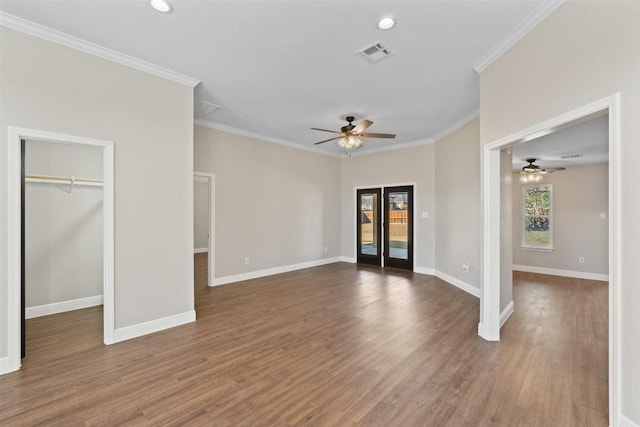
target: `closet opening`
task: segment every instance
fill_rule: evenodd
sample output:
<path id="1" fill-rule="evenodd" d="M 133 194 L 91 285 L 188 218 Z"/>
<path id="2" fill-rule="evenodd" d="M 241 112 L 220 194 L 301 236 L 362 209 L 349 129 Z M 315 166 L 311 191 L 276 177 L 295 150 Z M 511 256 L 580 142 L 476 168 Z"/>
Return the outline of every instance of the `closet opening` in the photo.
<path id="1" fill-rule="evenodd" d="M 114 295 L 113 272 L 114 259 L 113 188 L 113 143 L 110 142 L 33 130 L 10 127 L 7 148 L 8 219 L 9 229 L 7 241 L 8 266 L 7 271 L 7 306 L 8 358 L 2 368 L 2 374 L 20 369 L 21 360 L 38 360 L 46 357 L 48 348 L 54 345 L 63 346 L 70 356 L 76 348 L 114 343 Z"/>
<path id="2" fill-rule="evenodd" d="M 28 350 L 44 353 L 53 345 L 63 345 L 68 348 L 76 346 L 78 337 L 82 337 L 83 345 L 91 345 L 92 339 L 101 345 L 102 330 L 101 326 L 103 295 L 103 194 L 102 151 L 99 147 L 84 146 L 27 139 L 21 139 L 21 273 L 22 331 L 21 357 L 26 358 Z"/>

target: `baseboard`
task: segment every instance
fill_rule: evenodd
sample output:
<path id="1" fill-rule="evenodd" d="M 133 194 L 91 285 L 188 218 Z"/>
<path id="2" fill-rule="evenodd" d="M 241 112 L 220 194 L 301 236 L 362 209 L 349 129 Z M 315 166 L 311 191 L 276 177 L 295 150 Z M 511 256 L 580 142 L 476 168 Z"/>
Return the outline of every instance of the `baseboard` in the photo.
<path id="1" fill-rule="evenodd" d="M 480 299 L 481 294 L 480 289 L 463 281 L 438 270 L 435 270 L 435 276 L 456 287 Z"/>
<path id="2" fill-rule="evenodd" d="M 103 303 L 103 295 L 98 295 L 89 297 L 71 300 L 48 304 L 30 307 L 26 307 L 25 316 L 28 319 L 50 315 L 70 311 L 86 308 L 102 305 Z"/>
<path id="3" fill-rule="evenodd" d="M 3 357 L 1 358 L 0 359 L 0 375 L 3 375 L 7 373 L 17 370 L 10 366 L 9 359 L 9 357 Z"/>
<path id="4" fill-rule="evenodd" d="M 414 267 L 414 272 L 416 273 L 430 275 L 434 276 L 435 275 L 435 270 L 432 268 L 418 267 Z"/>
<path id="5" fill-rule="evenodd" d="M 323 265 L 339 262 L 341 261 L 341 257 L 328 258 L 278 267 L 271 268 L 233 275 L 220 277 L 215 279 L 214 280 L 213 286 L 217 286 L 224 285 L 241 281 L 249 280 L 287 272 Z"/>
<path id="6" fill-rule="evenodd" d="M 584 272 L 556 269 L 540 267 L 519 265 L 514 264 L 511 268 L 515 271 L 528 272 L 533 273 L 550 275 L 573 278 L 603 281 L 609 281 L 609 277 L 608 274 L 604 274 Z"/>
<path id="7" fill-rule="evenodd" d="M 342 256 L 340 258 L 340 262 L 352 263 L 356 263 L 356 259 L 352 257 L 348 257 Z"/>
<path id="8" fill-rule="evenodd" d="M 618 421 L 618 426 L 621 427 L 640 427 L 640 425 L 621 414 L 619 414 Z"/>
<path id="9" fill-rule="evenodd" d="M 194 253 L 206 253 L 208 252 L 208 248 L 195 248 L 194 251 Z"/>
<path id="10" fill-rule="evenodd" d="M 193 322 L 196 320 L 196 316 L 195 309 L 187 312 L 182 313 L 130 326 L 115 329 L 114 334 L 114 343 L 123 341 L 174 327 Z"/>
<path id="11" fill-rule="evenodd" d="M 510 301 L 505 308 L 500 314 L 500 326 L 501 328 L 504 324 L 513 313 L 514 311 L 514 305 L 513 301 Z"/>

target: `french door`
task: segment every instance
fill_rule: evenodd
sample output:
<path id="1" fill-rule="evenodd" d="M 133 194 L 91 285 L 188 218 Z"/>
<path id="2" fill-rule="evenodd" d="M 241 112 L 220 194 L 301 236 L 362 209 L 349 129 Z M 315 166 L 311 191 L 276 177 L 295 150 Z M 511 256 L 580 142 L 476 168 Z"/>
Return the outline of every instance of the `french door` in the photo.
<path id="1" fill-rule="evenodd" d="M 391 187 L 364 189 L 357 190 L 357 263 L 413 270 L 413 186 L 396 186 Z"/>
<path id="2" fill-rule="evenodd" d="M 357 189 L 357 263 L 381 266 L 382 253 L 381 240 L 382 221 L 381 220 L 381 188 L 375 188 L 371 189 Z"/>

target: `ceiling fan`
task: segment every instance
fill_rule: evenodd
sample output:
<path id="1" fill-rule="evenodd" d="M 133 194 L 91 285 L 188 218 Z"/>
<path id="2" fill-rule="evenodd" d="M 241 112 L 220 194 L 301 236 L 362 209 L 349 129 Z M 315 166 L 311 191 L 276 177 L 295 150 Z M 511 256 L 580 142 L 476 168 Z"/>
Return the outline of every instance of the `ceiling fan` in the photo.
<path id="1" fill-rule="evenodd" d="M 543 168 L 539 165 L 533 164 L 540 159 L 532 158 L 528 158 L 524 160 L 529 163 L 524 166 L 521 170 L 513 172 L 521 175 L 521 181 L 526 182 L 532 182 L 541 181 L 542 175 L 554 172 L 555 171 L 565 170 L 565 167 Z"/>
<path id="2" fill-rule="evenodd" d="M 349 123 L 342 127 L 340 131 L 336 131 L 318 128 L 310 128 L 316 130 L 334 133 L 340 135 L 322 141 L 316 142 L 314 145 L 322 144 L 330 141 L 337 140 L 341 146 L 348 149 L 355 148 L 360 148 L 362 145 L 360 138 L 379 138 L 390 139 L 395 138 L 396 134 L 378 133 L 364 133 L 365 130 L 373 124 L 373 122 L 365 119 L 357 125 L 352 125 L 355 118 L 354 116 L 347 116 L 345 120 Z"/>

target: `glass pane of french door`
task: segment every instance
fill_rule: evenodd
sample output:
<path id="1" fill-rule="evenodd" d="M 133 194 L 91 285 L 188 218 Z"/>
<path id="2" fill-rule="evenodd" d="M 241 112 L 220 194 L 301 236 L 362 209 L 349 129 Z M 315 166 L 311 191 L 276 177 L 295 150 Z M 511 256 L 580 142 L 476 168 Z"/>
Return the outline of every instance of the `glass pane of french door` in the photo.
<path id="1" fill-rule="evenodd" d="M 403 186 L 401 187 L 389 187 L 385 188 L 384 206 L 385 212 L 385 249 L 384 254 L 385 266 L 408 269 L 413 270 L 413 186 Z"/>
<path id="2" fill-rule="evenodd" d="M 366 264 L 381 265 L 381 217 L 380 213 L 381 209 L 381 190 L 379 189 L 365 189 L 357 190 L 357 205 L 356 209 L 357 221 L 357 262 Z"/>

